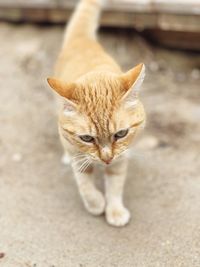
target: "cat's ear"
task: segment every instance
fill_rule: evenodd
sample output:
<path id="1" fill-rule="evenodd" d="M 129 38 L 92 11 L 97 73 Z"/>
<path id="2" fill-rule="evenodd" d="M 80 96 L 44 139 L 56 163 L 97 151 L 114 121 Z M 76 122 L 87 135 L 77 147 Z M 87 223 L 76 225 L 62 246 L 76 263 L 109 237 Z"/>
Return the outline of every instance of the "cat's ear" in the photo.
<path id="1" fill-rule="evenodd" d="M 74 83 L 67 83 L 63 81 L 56 78 L 47 78 L 47 81 L 51 88 L 55 91 L 61 96 L 66 98 L 70 100 L 73 100 L 73 93 L 76 86 L 76 84 Z"/>
<path id="2" fill-rule="evenodd" d="M 135 105 L 137 103 L 138 99 L 138 93 L 139 95 L 140 88 L 143 82 L 145 74 L 145 65 L 142 63 L 138 65 L 124 74 L 122 75 L 123 87 L 123 92 L 122 99 L 126 101 L 127 101 L 127 103 L 131 105 Z"/>
<path id="3" fill-rule="evenodd" d="M 54 78 L 47 78 L 48 83 L 53 90 L 57 92 L 60 96 L 64 97 L 64 114 L 66 115 L 76 110 L 76 100 L 74 97 L 74 90 L 76 86 L 76 84 L 72 83 L 67 83 L 58 79 Z"/>

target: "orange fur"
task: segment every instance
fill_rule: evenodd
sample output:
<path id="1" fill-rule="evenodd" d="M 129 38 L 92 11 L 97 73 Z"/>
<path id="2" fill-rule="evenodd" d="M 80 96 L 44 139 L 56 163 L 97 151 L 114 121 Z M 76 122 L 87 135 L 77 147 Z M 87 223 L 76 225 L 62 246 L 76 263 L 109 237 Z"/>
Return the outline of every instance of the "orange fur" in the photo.
<path id="1" fill-rule="evenodd" d="M 55 69 L 55 78 L 48 78 L 49 85 L 62 97 L 61 106 L 59 113 L 59 131 L 62 143 L 66 151 L 72 156 L 81 153 L 89 156 L 94 161 L 110 163 L 113 159 L 117 159 L 122 153 L 129 148 L 145 121 L 145 112 L 142 104 L 138 99 L 138 88 L 141 85 L 144 74 L 144 65 L 140 64 L 127 72 L 123 73 L 118 65 L 104 50 L 96 40 L 96 30 L 100 8 L 101 0 L 82 0 L 79 4 L 68 26 L 64 39 L 63 45 Z M 123 129 L 129 129 L 127 136 L 118 140 L 113 139 L 114 134 Z M 91 143 L 85 143 L 80 139 L 80 135 L 88 135 L 95 138 L 95 142 Z M 118 209 L 111 212 L 118 217 Z M 112 169 L 106 173 L 115 173 Z M 92 169 L 88 169 L 89 174 Z"/>

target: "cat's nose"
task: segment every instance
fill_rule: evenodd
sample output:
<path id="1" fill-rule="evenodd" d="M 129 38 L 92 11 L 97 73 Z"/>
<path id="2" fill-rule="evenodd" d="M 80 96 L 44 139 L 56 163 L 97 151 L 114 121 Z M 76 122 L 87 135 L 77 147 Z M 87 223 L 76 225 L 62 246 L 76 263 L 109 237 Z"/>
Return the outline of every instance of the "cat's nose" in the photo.
<path id="1" fill-rule="evenodd" d="M 113 157 L 108 158 L 110 159 L 103 159 L 103 160 L 107 165 L 110 164 L 113 158 Z"/>
<path id="2" fill-rule="evenodd" d="M 111 147 L 109 145 L 105 145 L 107 146 L 104 146 L 101 148 L 100 155 L 101 160 L 107 164 L 110 164 L 113 158 L 112 151 Z"/>

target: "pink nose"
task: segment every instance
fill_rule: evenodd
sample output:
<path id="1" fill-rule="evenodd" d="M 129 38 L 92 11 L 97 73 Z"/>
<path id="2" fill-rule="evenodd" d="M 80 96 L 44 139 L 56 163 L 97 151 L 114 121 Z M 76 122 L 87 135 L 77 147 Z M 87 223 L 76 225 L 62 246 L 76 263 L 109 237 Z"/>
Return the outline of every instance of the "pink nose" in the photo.
<path id="1" fill-rule="evenodd" d="M 113 158 L 114 157 L 104 160 L 106 159 L 103 159 L 103 160 L 106 164 L 110 164 Z"/>

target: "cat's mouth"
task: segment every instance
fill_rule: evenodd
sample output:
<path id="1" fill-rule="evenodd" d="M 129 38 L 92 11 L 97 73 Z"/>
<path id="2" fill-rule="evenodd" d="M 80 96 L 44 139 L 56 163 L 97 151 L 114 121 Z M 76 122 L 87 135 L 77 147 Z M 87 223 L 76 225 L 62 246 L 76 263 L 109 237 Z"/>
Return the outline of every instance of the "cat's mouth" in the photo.
<path id="1" fill-rule="evenodd" d="M 102 159 L 103 162 L 107 165 L 111 164 L 111 163 L 113 159 L 113 156 L 112 158 L 106 159 Z"/>
<path id="2" fill-rule="evenodd" d="M 111 164 L 114 160 L 114 158 L 113 157 L 108 159 L 104 159 L 91 157 L 92 161 L 95 163 L 105 166 L 106 164 L 106 166 Z"/>

